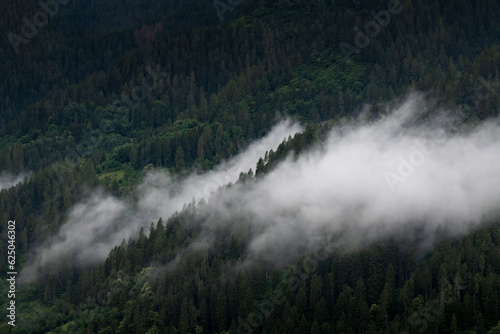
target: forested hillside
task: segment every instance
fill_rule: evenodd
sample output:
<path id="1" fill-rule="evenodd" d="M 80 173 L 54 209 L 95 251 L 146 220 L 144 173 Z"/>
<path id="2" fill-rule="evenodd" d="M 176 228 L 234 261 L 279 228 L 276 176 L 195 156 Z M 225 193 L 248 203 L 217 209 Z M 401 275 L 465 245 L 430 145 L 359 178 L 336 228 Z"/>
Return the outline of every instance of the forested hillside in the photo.
<path id="1" fill-rule="evenodd" d="M 0 175 L 25 176 L 24 182 L 0 190 L 0 271 L 8 273 L 7 221 L 16 220 L 16 265 L 19 272 L 28 267 L 42 250 L 57 241 L 80 203 L 98 192 L 140 208 L 142 186 L 154 172 L 168 172 L 173 181 L 168 191 L 175 192 L 174 183 L 215 170 L 273 131 L 273 126 L 287 118 L 304 125 L 305 131 L 278 140 L 283 142 L 253 161 L 252 170 L 242 170 L 238 182 L 219 184 L 221 197 L 229 189 L 250 189 L 286 161 L 295 161 L 327 142 L 332 128 L 339 129 L 359 121 L 376 123 L 413 91 L 422 92 L 429 106 L 421 117 L 428 121 L 445 109 L 453 118 L 452 133 L 498 120 L 500 100 L 500 3 L 494 0 L 424 1 L 334 1 L 330 0 L 230 1 L 66 1 L 23 4 L 17 1 L 1 4 L 0 82 Z M 256 258 L 249 266 L 252 218 L 211 211 L 206 199 L 195 198 L 173 215 L 157 217 L 132 237 L 123 239 L 101 262 L 81 263 L 61 250 L 59 263 L 39 267 L 36 279 L 18 280 L 16 297 L 17 319 L 15 328 L 2 321 L 0 332 L 41 333 L 491 333 L 500 332 L 500 218 L 488 215 L 466 233 L 454 234 L 443 225 L 429 232 L 418 226 L 351 250 L 337 248 L 321 254 L 302 249 L 289 250 L 298 256 L 281 262 Z M 137 216 L 122 217 L 122 226 L 133 225 Z M 46 11 L 47 22 L 35 21 L 39 11 Z M 2 296 L 7 296 L 8 282 L 2 279 Z M 433 245 L 420 246 L 430 233 Z M 338 240 L 342 235 L 328 234 L 324 238 Z M 208 230 L 212 243 L 203 244 Z M 2 307 L 8 307 L 8 298 L 2 298 Z M 36 31 L 27 32 L 30 21 Z"/>

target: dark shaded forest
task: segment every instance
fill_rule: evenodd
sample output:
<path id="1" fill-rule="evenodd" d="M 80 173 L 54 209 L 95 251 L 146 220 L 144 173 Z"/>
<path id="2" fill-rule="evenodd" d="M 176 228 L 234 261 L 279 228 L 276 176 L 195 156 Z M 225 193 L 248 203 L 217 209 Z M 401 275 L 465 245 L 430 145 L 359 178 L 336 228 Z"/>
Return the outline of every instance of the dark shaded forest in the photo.
<path id="1" fill-rule="evenodd" d="M 1 3 L 0 73 L 4 79 L 0 84 L 0 171 L 12 174 L 30 173 L 25 182 L 0 191 L 0 221 L 17 220 L 17 263 L 21 269 L 34 249 L 54 236 L 64 223 L 71 208 L 91 189 L 101 186 L 116 197 L 127 198 L 150 170 L 164 169 L 180 177 L 209 170 L 245 149 L 250 142 L 265 135 L 276 122 L 287 116 L 307 125 L 306 129 L 256 161 L 255 171 L 241 171 L 239 183 L 249 182 L 269 172 L 287 156 L 298 156 L 323 138 L 331 125 L 356 117 L 367 104 L 369 119 L 379 118 L 394 101 L 412 91 L 425 92 L 435 107 L 454 109 L 461 121 L 472 125 L 497 117 L 500 103 L 500 2 L 492 0 L 426 1 L 363 1 L 293 0 L 241 2 L 220 19 L 212 2 L 195 1 L 92 1 L 83 3 L 76 1 L 60 4 L 57 12 L 30 38 L 13 48 L 8 33 L 23 35 L 23 17 L 31 20 L 40 8 L 40 4 Z M 194 241 L 204 223 L 201 205 L 191 202 L 178 214 L 152 222 L 150 229 L 116 246 L 101 265 L 85 267 L 69 262 L 50 270 L 37 282 L 18 287 L 18 324 L 11 332 L 28 333 L 391 333 L 500 333 L 500 224 L 491 220 L 464 238 L 449 238 L 445 230 L 437 230 L 433 251 L 420 252 L 414 240 L 387 239 L 353 254 L 336 251 L 323 258 L 307 253 L 294 265 L 273 267 L 263 262 L 245 271 L 230 271 L 246 253 L 247 238 L 221 229 L 217 241 L 208 251 L 192 252 L 171 269 L 161 270 Z M 397 7 L 385 23 L 376 15 L 392 4 Z M 6 224 L 0 226 L 0 249 L 7 249 Z M 0 256 L 0 271 L 7 272 L 7 255 Z M 9 332 L 9 326 L 3 321 L 0 332 Z M 312 259 L 314 269 L 303 265 Z M 7 291 L 5 280 L 0 286 Z"/>

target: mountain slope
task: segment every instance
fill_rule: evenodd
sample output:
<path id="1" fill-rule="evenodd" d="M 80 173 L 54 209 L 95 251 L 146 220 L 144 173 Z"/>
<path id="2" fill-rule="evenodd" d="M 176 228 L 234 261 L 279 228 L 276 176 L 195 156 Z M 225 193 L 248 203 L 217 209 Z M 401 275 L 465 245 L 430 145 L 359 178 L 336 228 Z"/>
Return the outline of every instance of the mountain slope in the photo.
<path id="1" fill-rule="evenodd" d="M 32 173 L 29 181 L 0 191 L 0 220 L 16 219 L 19 268 L 24 268 L 40 245 L 48 245 L 65 227 L 73 209 L 99 189 L 121 200 L 135 200 L 137 188 L 153 169 L 166 170 L 178 180 L 215 169 L 219 164 L 245 150 L 252 141 L 264 136 L 282 117 L 291 117 L 307 125 L 307 130 L 255 161 L 255 172 L 241 169 L 241 184 L 265 177 L 284 160 L 300 157 L 326 137 L 331 126 L 347 125 L 357 121 L 378 122 L 401 97 L 413 90 L 426 92 L 431 106 L 421 118 L 432 119 L 443 109 L 452 110 L 453 120 L 466 132 L 498 116 L 499 97 L 500 30 L 498 1 L 355 1 L 244 1 L 221 22 L 212 2 L 187 1 L 93 2 L 60 4 L 58 13 L 16 52 L 7 38 L 9 32 L 22 33 L 23 16 L 30 19 L 40 9 L 36 3 L 21 6 L 18 2 L 1 4 L 0 72 L 5 79 L 0 86 L 0 166 L 2 173 Z M 472 234 L 458 239 L 437 238 L 435 251 L 427 253 L 418 250 L 418 229 L 413 240 L 385 239 L 355 254 L 336 253 L 318 263 L 293 289 L 280 282 L 291 262 L 274 267 L 264 261 L 245 271 L 231 270 L 241 265 L 249 245 L 245 219 L 233 221 L 238 230 L 215 229 L 216 242 L 205 251 L 184 252 L 199 246 L 195 242 L 205 221 L 197 213 L 200 208 L 192 204 L 179 214 L 155 218 L 152 226 L 113 250 L 104 264 L 82 265 L 71 263 L 50 268 L 40 282 L 24 285 L 19 291 L 19 327 L 12 330 L 22 332 L 200 332 L 211 333 L 232 332 L 249 325 L 256 332 L 468 332 L 484 333 L 495 326 L 499 317 L 496 293 L 498 287 L 498 228 L 495 219 Z M 275 300 L 272 312 L 254 327 L 246 317 L 268 300 Z M 6 225 L 0 226 L 0 243 L 5 250 L 7 243 Z M 0 257 L 0 268 L 7 273 L 7 255 Z M 391 14 L 388 22 L 380 21 L 386 9 Z"/>

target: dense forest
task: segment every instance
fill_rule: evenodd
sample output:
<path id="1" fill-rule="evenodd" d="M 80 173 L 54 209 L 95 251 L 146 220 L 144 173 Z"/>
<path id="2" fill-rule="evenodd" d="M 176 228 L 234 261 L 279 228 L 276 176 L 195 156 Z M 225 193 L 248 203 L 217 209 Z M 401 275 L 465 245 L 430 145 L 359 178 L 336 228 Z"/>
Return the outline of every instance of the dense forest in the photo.
<path id="1" fill-rule="evenodd" d="M 471 126 L 498 117 L 500 101 L 500 4 L 497 0 L 421 1 L 248 0 L 242 1 L 55 1 L 1 3 L 0 73 L 4 79 L 0 84 L 0 172 L 6 175 L 25 176 L 24 182 L 0 190 L 0 272 L 8 273 L 7 221 L 16 219 L 16 264 L 20 272 L 38 247 L 50 241 L 63 227 L 73 206 L 98 188 L 118 198 L 133 198 L 136 187 L 153 170 L 164 170 L 179 178 L 208 171 L 246 149 L 251 142 L 265 136 L 276 122 L 288 117 L 306 125 L 304 132 L 285 138 L 279 146 L 255 161 L 252 171 L 242 170 L 237 185 L 255 182 L 289 157 L 296 158 L 325 139 L 331 126 L 355 119 L 363 111 L 370 120 L 375 120 L 407 92 L 422 91 L 433 106 L 428 113 L 445 108 L 454 110 L 460 121 Z M 222 217 L 207 216 L 203 203 L 194 200 L 172 216 L 158 218 L 134 237 L 116 245 L 102 264 L 82 265 L 63 255 L 60 264 L 44 270 L 35 282 L 18 282 L 16 295 L 17 319 L 15 328 L 2 321 L 0 332 L 43 333 L 500 333 L 500 221 L 490 218 L 468 235 L 451 238 L 444 227 L 436 230 L 433 247 L 422 251 L 417 244 L 419 230 L 407 232 L 415 237 L 391 237 L 354 252 L 304 253 L 292 263 L 273 265 L 264 261 L 242 270 L 233 270 L 247 255 L 248 240 L 243 227 L 238 234 L 222 228 L 212 230 L 217 241 L 207 249 L 189 252 L 204 226 Z M 0 284 L 3 296 L 7 296 L 8 283 L 4 278 Z M 5 311 L 10 301 L 2 296 L 1 304 Z M 45 10 L 46 22 L 36 13 Z"/>

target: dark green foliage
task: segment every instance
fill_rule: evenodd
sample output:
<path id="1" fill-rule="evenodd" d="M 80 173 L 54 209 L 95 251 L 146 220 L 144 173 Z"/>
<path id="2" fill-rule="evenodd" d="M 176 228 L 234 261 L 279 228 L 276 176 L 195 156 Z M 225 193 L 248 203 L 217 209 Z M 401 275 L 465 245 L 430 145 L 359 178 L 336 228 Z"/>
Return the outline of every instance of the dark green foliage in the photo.
<path id="1" fill-rule="evenodd" d="M 219 22 L 211 1 L 110 1 L 70 2 L 16 54 L 6 37 L 0 41 L 0 74 L 0 171 L 33 173 L 28 182 L 0 191 L 0 222 L 16 218 L 18 262 L 22 267 L 29 252 L 55 234 L 85 190 L 103 186 L 115 196 L 128 196 L 147 171 L 161 167 L 180 175 L 208 169 L 241 151 L 252 140 L 262 136 L 280 118 L 288 115 L 308 125 L 305 131 L 287 139 L 256 162 L 255 177 L 261 177 L 288 156 L 295 157 L 324 140 L 332 123 L 354 118 L 365 102 L 371 104 L 367 117 L 372 120 L 383 114 L 388 103 L 414 89 L 425 91 L 440 106 L 452 107 L 469 124 L 499 115 L 500 7 L 497 1 L 404 1 L 402 10 L 370 43 L 347 61 L 339 45 L 343 42 L 353 44 L 357 28 L 372 20 L 371 12 L 387 8 L 388 1 L 307 1 L 303 0 L 243 1 L 231 16 L 234 21 Z M 411 243 L 401 247 L 400 240 L 386 240 L 354 254 L 336 254 L 320 262 L 315 272 L 303 278 L 293 290 L 282 281 L 290 268 L 272 267 L 259 263 L 250 269 L 237 270 L 245 257 L 248 240 L 243 227 L 236 233 L 222 229 L 214 231 L 215 241 L 208 249 L 184 252 L 196 239 L 202 222 L 193 203 L 185 211 L 152 224 L 148 237 L 146 231 L 114 248 L 101 266 L 81 268 L 71 262 L 50 271 L 38 283 L 22 287 L 16 300 L 20 303 L 19 326 L 14 331 L 26 333 L 64 332 L 86 333 L 234 333 L 243 322 L 256 323 L 254 333 L 394 333 L 405 332 L 494 333 L 499 332 L 500 304 L 500 228 L 498 223 L 480 229 L 461 240 L 449 240 L 441 228 L 436 231 L 435 251 L 419 255 Z M 0 3 L 2 33 L 19 32 L 23 16 L 30 17 L 39 9 L 36 2 L 21 5 L 18 1 Z M 262 307 L 275 293 L 284 298 L 268 314 Z M 242 171 L 239 182 L 252 182 L 255 173 Z M 6 249 L 5 224 L 0 225 L 0 248 Z M 6 255 L 0 256 L 0 269 L 6 273 Z M 256 312 L 267 313 L 260 321 Z M 9 330 L 3 321 L 0 332 Z"/>
<path id="2" fill-rule="evenodd" d="M 243 237 L 221 238 L 213 247 L 184 255 L 180 261 L 174 261 L 176 254 L 192 241 L 189 234 L 196 234 L 196 230 L 186 230 L 186 222 L 200 220 L 195 211 L 186 211 L 168 220 L 165 227 L 161 220 L 151 228 L 150 236 L 116 247 L 103 265 L 80 276 L 74 288 L 82 294 L 76 299 L 82 301 L 78 319 L 68 319 L 70 328 L 110 328 L 115 332 L 144 332 L 152 328 L 175 328 L 182 332 L 194 332 L 198 326 L 206 333 L 219 333 L 229 329 L 240 317 L 250 323 L 261 323 L 255 329 L 258 333 L 267 328 L 284 330 L 301 328 L 307 332 L 319 332 L 333 328 L 343 332 L 383 333 L 392 328 L 399 331 L 418 332 L 423 328 L 425 333 L 447 327 L 455 331 L 477 331 L 495 326 L 500 315 L 500 306 L 495 302 L 500 280 L 499 237 L 483 239 L 485 235 L 500 236 L 500 224 L 494 224 L 484 228 L 461 240 L 442 244 L 426 260 L 415 262 L 412 247 L 398 245 L 395 241 L 387 240 L 352 255 L 335 254 L 320 263 L 314 272 L 304 275 L 294 274 L 299 279 L 297 288 L 286 277 L 285 268 L 268 270 L 257 266 L 241 271 L 230 270 L 236 257 L 223 250 L 244 241 Z M 485 270 L 478 272 L 474 268 L 475 258 L 469 256 L 477 251 L 496 254 L 484 259 Z M 53 294 L 46 302 L 54 307 L 51 312 L 62 312 L 63 303 Z M 282 291 L 283 301 L 269 308 L 268 304 L 273 291 Z M 365 265 L 378 259 L 385 275 L 373 275 L 372 266 Z M 361 268 L 342 281 L 345 266 Z M 263 322 L 247 320 L 252 311 L 257 317 L 262 313 Z M 153 245 L 170 245 L 151 252 Z M 374 301 L 369 301 L 369 289 L 373 289 Z M 138 252 L 149 255 L 138 258 Z M 101 311 L 90 317 L 96 308 Z M 434 273 L 425 277 L 424 272 Z"/>

